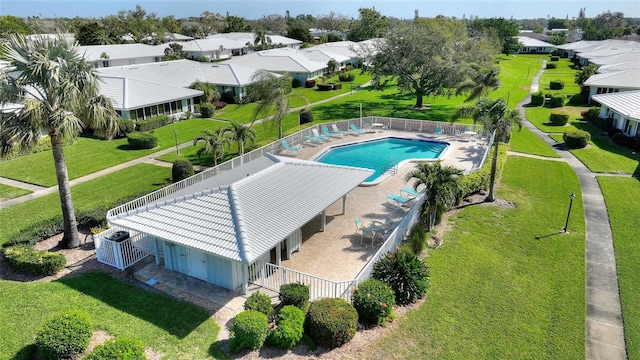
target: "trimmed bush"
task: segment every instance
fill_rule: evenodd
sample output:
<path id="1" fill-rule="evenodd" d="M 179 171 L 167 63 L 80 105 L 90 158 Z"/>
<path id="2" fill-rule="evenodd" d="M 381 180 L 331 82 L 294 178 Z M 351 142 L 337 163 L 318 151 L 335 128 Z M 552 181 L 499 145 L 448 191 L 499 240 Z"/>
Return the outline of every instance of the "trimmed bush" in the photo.
<path id="1" fill-rule="evenodd" d="M 310 295 L 309 294 L 309 286 L 299 283 L 292 283 L 290 284 L 285 284 L 280 286 L 279 293 L 279 299 L 282 305 L 292 305 L 304 311 L 307 307 L 309 302 Z"/>
<path id="2" fill-rule="evenodd" d="M 300 124 L 303 124 L 313 122 L 314 118 L 313 113 L 310 108 L 307 108 L 300 110 L 299 117 L 300 115 Z"/>
<path id="3" fill-rule="evenodd" d="M 551 95 L 550 98 L 549 102 L 549 106 L 553 108 L 556 107 L 560 107 L 564 106 L 565 98 L 566 100 L 565 95 L 559 94 L 555 95 Z"/>
<path id="4" fill-rule="evenodd" d="M 551 82 L 550 80 L 549 86 L 551 90 L 560 90 L 564 88 L 564 82 L 559 80 L 552 80 Z"/>
<path id="5" fill-rule="evenodd" d="M 549 116 L 549 120 L 553 125 L 562 126 L 563 126 L 567 124 L 569 120 L 570 114 L 566 112 L 552 112 Z"/>
<path id="6" fill-rule="evenodd" d="M 127 135 L 127 140 L 130 147 L 134 149 L 151 149 L 157 147 L 158 138 L 151 132 L 135 132 Z"/>
<path id="7" fill-rule="evenodd" d="M 392 253 L 388 252 L 379 260 L 373 265 L 372 277 L 381 281 L 387 284 L 394 290 L 396 301 L 399 305 L 407 305 L 413 303 L 424 296 L 429 286 L 428 276 L 429 272 L 426 264 L 415 255 L 399 252 Z"/>
<path id="8" fill-rule="evenodd" d="M 310 79 L 305 81 L 305 88 L 312 88 L 316 86 L 316 80 L 314 79 Z"/>
<path id="9" fill-rule="evenodd" d="M 158 116 L 154 117 L 144 120 L 138 120 L 136 123 L 136 130 L 142 132 L 153 130 L 161 127 L 171 122 L 169 116 Z"/>
<path id="10" fill-rule="evenodd" d="M 325 298 L 310 303 L 309 310 L 307 314 L 305 325 L 305 331 L 317 345 L 332 348 L 338 347 L 350 341 L 355 335 L 357 329 L 358 315 L 357 311 L 351 304 L 344 300 L 339 298 Z"/>
<path id="11" fill-rule="evenodd" d="M 358 285 L 352 296 L 352 303 L 359 316 L 359 321 L 362 323 L 379 325 L 384 323 L 387 318 L 391 316 L 393 307 L 395 303 L 394 291 L 388 285 L 377 279 L 367 279 Z"/>
<path id="12" fill-rule="evenodd" d="M 559 61 L 560 57 L 559 59 L 559 56 L 551 56 L 550 59 L 550 61 L 555 62 Z"/>
<path id="13" fill-rule="evenodd" d="M 587 102 L 587 98 L 586 94 L 582 93 L 571 95 L 568 102 L 571 105 L 581 105 L 586 103 Z"/>
<path id="14" fill-rule="evenodd" d="M 172 169 L 172 179 L 174 183 L 185 179 L 190 177 L 194 175 L 194 168 L 192 164 L 189 160 L 185 159 L 176 159 L 173 164 Z"/>
<path id="15" fill-rule="evenodd" d="M 237 103 L 236 98 L 231 91 L 226 91 L 228 92 L 221 93 L 221 101 L 222 101 L 228 104 L 233 104 Z"/>
<path id="16" fill-rule="evenodd" d="M 460 178 L 459 183 L 462 190 L 462 198 L 467 197 L 477 193 L 488 189 L 490 184 L 491 163 L 492 163 L 493 145 L 489 154 L 481 169 L 472 173 L 466 174 Z M 500 145 L 499 150 L 497 166 L 497 172 L 496 177 L 499 178 L 507 158 L 507 145 Z"/>
<path id="17" fill-rule="evenodd" d="M 640 139 L 635 137 L 629 137 L 624 134 L 625 133 L 620 132 L 616 132 L 612 137 L 612 141 L 616 144 L 633 150 L 640 151 Z"/>
<path id="18" fill-rule="evenodd" d="M 135 339 L 125 338 L 120 338 L 118 339 L 112 339 L 103 344 L 96 346 L 94 350 L 89 355 L 84 358 L 86 360 L 145 360 L 144 345 L 141 341 Z"/>
<path id="19" fill-rule="evenodd" d="M 563 133 L 563 139 L 566 146 L 570 149 L 577 149 L 586 147 L 586 146 L 591 138 L 590 133 L 585 131 L 579 130 L 569 130 Z"/>
<path id="20" fill-rule="evenodd" d="M 204 118 L 210 118 L 213 116 L 215 107 L 213 104 L 207 103 L 204 103 L 200 104 L 200 109 L 201 117 Z"/>
<path id="21" fill-rule="evenodd" d="M 346 73 L 340 73 L 338 76 L 339 81 L 344 82 L 350 82 L 356 79 L 354 74 L 345 72 Z"/>
<path id="22" fill-rule="evenodd" d="M 235 316 L 231 330 L 231 338 L 229 344 L 231 353 L 236 353 L 244 349 L 254 350 L 262 347 L 266 338 L 269 326 L 267 316 L 257 311 L 251 310 L 244 310 Z"/>
<path id="23" fill-rule="evenodd" d="M 333 84 L 318 84 L 317 87 L 318 87 L 318 91 L 329 91 L 333 90 Z"/>
<path id="24" fill-rule="evenodd" d="M 33 246 L 25 244 L 21 244 L 4 249 L 4 255 L 9 265 L 15 270 L 21 272 L 37 275 L 52 275 L 63 269 L 66 264 L 66 259 L 64 255 L 60 253 L 54 253 L 46 251 L 40 251 L 33 248 Z"/>
<path id="25" fill-rule="evenodd" d="M 334 83 L 332 84 L 333 86 L 333 90 L 341 90 L 342 88 L 342 84 L 340 83 Z"/>
<path id="26" fill-rule="evenodd" d="M 63 313 L 59 313 L 46 323 L 37 335 L 35 340 L 35 344 L 40 354 L 47 359 L 58 359 L 69 358 L 84 352 L 89 344 L 92 334 L 92 325 L 89 317 L 84 311 L 70 311 Z"/>
<path id="27" fill-rule="evenodd" d="M 581 112 L 581 116 L 584 120 L 592 123 L 598 126 L 602 126 L 601 121 L 599 117 L 600 113 L 600 107 L 594 107 L 591 107 L 587 110 Z"/>
<path id="28" fill-rule="evenodd" d="M 545 100 L 545 94 L 539 91 L 538 92 L 532 93 L 531 96 L 531 100 L 530 105 L 533 106 L 541 106 L 543 105 Z"/>
<path id="29" fill-rule="evenodd" d="M 248 297 L 244 305 L 244 310 L 252 310 L 257 311 L 267 316 L 269 316 L 273 312 L 273 308 L 270 297 L 268 295 L 260 293 L 259 290 Z"/>
<path id="30" fill-rule="evenodd" d="M 227 105 L 228 104 L 223 101 L 216 101 L 212 102 L 213 106 L 214 104 L 215 110 L 219 110 L 225 108 Z"/>
<path id="31" fill-rule="evenodd" d="M 546 69 L 555 69 L 557 68 L 557 64 L 553 63 L 547 63 L 546 65 Z"/>
<path id="32" fill-rule="evenodd" d="M 301 85 L 301 83 L 299 79 L 293 79 L 292 82 L 292 88 L 299 88 Z"/>
<path id="33" fill-rule="evenodd" d="M 118 137 L 124 137 L 131 133 L 135 131 L 136 127 L 136 125 L 133 121 L 129 119 L 124 119 L 122 118 L 118 120 Z"/>
<path id="34" fill-rule="evenodd" d="M 266 344 L 283 349 L 291 349 L 302 339 L 304 332 L 304 326 L 305 316 L 304 312 L 295 306 L 287 305 L 280 310 L 276 323 L 277 327 L 268 333 L 266 340 Z"/>

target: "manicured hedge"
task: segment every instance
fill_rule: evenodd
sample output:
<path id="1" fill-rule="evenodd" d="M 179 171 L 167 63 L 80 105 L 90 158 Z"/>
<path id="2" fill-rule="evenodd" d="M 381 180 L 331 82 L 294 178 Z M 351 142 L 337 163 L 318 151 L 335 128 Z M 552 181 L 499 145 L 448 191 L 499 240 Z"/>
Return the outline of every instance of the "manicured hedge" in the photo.
<path id="1" fill-rule="evenodd" d="M 333 84 L 318 84 L 317 87 L 318 87 L 318 91 L 329 91 L 333 90 Z"/>
<path id="2" fill-rule="evenodd" d="M 305 331 L 317 345 L 332 348 L 338 347 L 348 342 L 354 337 L 357 330 L 358 314 L 355 308 L 345 300 L 337 298 L 325 298 L 310 303 L 305 324 Z"/>
<path id="3" fill-rule="evenodd" d="M 73 358 L 77 355 L 85 351 L 91 339 L 92 333 L 92 325 L 89 317 L 84 311 L 69 311 L 65 313 L 59 313 L 46 323 L 36 337 L 35 342 L 36 347 L 41 355 L 46 359 L 56 360 L 60 359 Z"/>
<path id="4" fill-rule="evenodd" d="M 128 119 L 119 119 L 118 122 L 118 128 L 119 126 L 118 135 L 120 137 L 124 137 L 131 133 L 135 131 L 136 127 L 136 125 L 132 120 Z"/>
<path id="5" fill-rule="evenodd" d="M 551 80 L 549 86 L 551 90 L 560 90 L 564 88 L 564 82 L 559 80 Z"/>
<path id="6" fill-rule="evenodd" d="M 563 139 L 566 146 L 570 149 L 577 149 L 586 147 L 591 138 L 590 133 L 585 131 L 579 130 L 567 130 L 563 135 Z"/>
<path id="7" fill-rule="evenodd" d="M 395 298 L 394 291 L 388 285 L 377 279 L 367 279 L 358 285 L 353 294 L 352 299 L 352 303 L 359 316 L 359 322 L 367 324 L 372 324 L 379 325 L 385 322 L 386 319 L 391 316 L 393 307 L 395 304 Z"/>
<path id="8" fill-rule="evenodd" d="M 545 94 L 539 91 L 531 94 L 531 100 L 530 105 L 535 106 L 541 106 L 543 105 L 545 100 Z"/>
<path id="9" fill-rule="evenodd" d="M 333 87 L 333 90 L 341 90 L 342 88 L 342 84 L 340 83 L 332 83 Z"/>
<path id="10" fill-rule="evenodd" d="M 629 137 L 624 134 L 621 132 L 616 132 L 612 137 L 612 141 L 616 144 L 636 151 L 640 151 L 640 139 L 639 139 L 635 137 Z"/>
<path id="11" fill-rule="evenodd" d="M 308 286 L 300 283 L 293 283 L 289 284 L 285 284 L 280 286 L 279 293 L 279 299 L 282 305 L 292 305 L 297 307 L 302 310 L 306 310 L 309 302 L 310 295 Z"/>
<path id="12" fill-rule="evenodd" d="M 562 126 L 563 126 L 567 124 L 569 120 L 570 114 L 566 112 L 552 112 L 549 116 L 549 120 L 553 125 Z"/>
<path id="13" fill-rule="evenodd" d="M 64 255 L 60 253 L 54 253 L 46 251 L 40 251 L 33 248 L 33 246 L 25 244 L 20 244 L 4 249 L 4 255 L 9 265 L 15 270 L 21 272 L 37 275 L 52 275 L 63 269 L 66 265 L 66 259 Z"/>
<path id="14" fill-rule="evenodd" d="M 557 64 L 553 63 L 547 63 L 546 65 L 546 69 L 555 69 L 557 68 Z"/>
<path id="15" fill-rule="evenodd" d="M 469 174 L 466 174 L 459 179 L 459 184 L 462 190 L 462 196 L 467 197 L 482 191 L 488 190 L 490 183 L 491 166 L 494 148 L 492 147 L 481 169 Z M 507 145 L 500 145 L 498 157 L 496 178 L 499 178 L 507 158 Z"/>
<path id="16" fill-rule="evenodd" d="M 203 103 L 201 104 L 200 105 L 200 109 L 201 117 L 204 118 L 211 118 L 214 114 L 214 109 L 215 109 L 214 105 L 207 103 Z"/>
<path id="17" fill-rule="evenodd" d="M 112 339 L 103 344 L 96 346 L 90 354 L 83 359 L 85 360 L 145 360 L 146 358 L 144 351 L 144 344 L 139 340 L 127 338 L 119 338 L 117 339 Z"/>
<path id="18" fill-rule="evenodd" d="M 292 82 L 291 87 L 294 88 L 299 88 L 301 85 L 301 83 L 299 79 L 293 79 Z"/>
<path id="19" fill-rule="evenodd" d="M 564 106 L 564 103 L 566 99 L 565 95 L 559 94 L 555 95 L 551 95 L 550 98 L 549 103 L 549 107 L 553 107 L 552 108 L 556 107 L 560 107 Z"/>
<path id="20" fill-rule="evenodd" d="M 262 347 L 267 335 L 269 325 L 267 316 L 257 311 L 251 310 L 246 310 L 236 315 L 231 330 L 231 338 L 229 344 L 231 352 L 236 353 L 244 349 L 254 350 Z"/>
<path id="21" fill-rule="evenodd" d="M 273 311 L 273 306 L 271 300 L 269 296 L 260 292 L 261 291 L 257 291 L 249 296 L 245 302 L 244 307 L 245 310 L 252 310 L 257 311 L 264 314 L 264 315 L 269 316 Z"/>
<path id="22" fill-rule="evenodd" d="M 151 132 L 135 132 L 127 135 L 127 139 L 129 146 L 133 149 L 151 149 L 156 147 L 158 142 L 158 138 Z"/>
<path id="23" fill-rule="evenodd" d="M 599 127 L 602 127 L 602 121 L 599 117 L 600 113 L 600 107 L 594 107 L 591 107 L 587 110 L 581 112 L 581 117 L 586 121 L 590 122 Z"/>
<path id="24" fill-rule="evenodd" d="M 185 179 L 189 177 L 194 175 L 194 169 L 193 165 L 189 160 L 185 159 L 176 159 L 172 166 L 172 179 L 174 183 Z"/>
<path id="25" fill-rule="evenodd" d="M 312 88 L 316 86 L 316 80 L 314 79 L 310 79 L 305 81 L 305 87 L 308 88 Z"/>
<path id="26" fill-rule="evenodd" d="M 168 116 L 164 115 L 160 116 L 149 118 L 145 120 L 138 120 L 136 123 L 136 130 L 142 132 L 153 130 L 161 127 L 171 122 Z"/>
<path id="27" fill-rule="evenodd" d="M 560 57 L 559 59 L 559 56 L 551 56 L 550 59 L 550 61 L 555 62 L 559 61 Z"/>
<path id="28" fill-rule="evenodd" d="M 313 122 L 314 118 L 312 110 L 308 108 L 307 108 L 300 110 L 299 117 L 300 115 L 300 124 L 303 124 Z"/>
<path id="29" fill-rule="evenodd" d="M 294 306 L 287 305 L 280 310 L 276 324 L 276 328 L 269 332 L 266 339 L 267 344 L 283 349 L 291 349 L 302 339 L 304 331 L 305 312 Z"/>
<path id="30" fill-rule="evenodd" d="M 344 82 L 350 82 L 354 80 L 355 80 L 355 75 L 351 73 L 346 72 L 344 73 L 340 73 L 338 76 L 339 81 Z"/>

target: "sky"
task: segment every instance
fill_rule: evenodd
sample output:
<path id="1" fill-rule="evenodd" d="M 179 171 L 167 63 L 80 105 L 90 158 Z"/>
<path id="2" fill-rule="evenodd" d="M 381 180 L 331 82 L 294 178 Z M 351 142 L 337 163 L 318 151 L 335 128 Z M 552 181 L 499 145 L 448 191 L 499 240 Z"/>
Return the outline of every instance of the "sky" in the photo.
<path id="1" fill-rule="evenodd" d="M 0 15 L 12 15 L 20 17 L 34 16 L 38 15 L 45 18 L 54 17 L 102 17 L 115 14 L 120 10 L 134 9 L 137 3 L 148 12 L 154 12 L 160 17 L 173 14 L 176 18 L 200 15 L 204 11 L 241 16 L 247 19 L 256 19 L 269 14 L 284 14 L 288 9 L 292 17 L 299 14 L 323 15 L 333 11 L 356 19 L 358 8 L 374 8 L 384 15 L 399 18 L 413 18 L 416 8 L 422 17 L 433 17 L 437 15 L 460 17 L 473 15 L 486 18 L 497 17 L 524 19 L 554 17 L 558 18 L 575 17 L 581 7 L 586 7 L 586 17 L 594 17 L 598 14 L 607 10 L 623 12 L 626 17 L 640 17 L 640 1 L 636 0 L 447 0 L 266 0 L 148 0 L 140 1 L 118 0 L 0 0 Z"/>

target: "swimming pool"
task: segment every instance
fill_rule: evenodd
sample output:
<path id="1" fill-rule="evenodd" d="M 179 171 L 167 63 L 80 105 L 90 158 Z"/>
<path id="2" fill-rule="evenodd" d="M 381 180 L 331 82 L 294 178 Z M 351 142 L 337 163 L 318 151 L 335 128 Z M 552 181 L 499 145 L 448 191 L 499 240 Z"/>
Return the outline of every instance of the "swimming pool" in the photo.
<path id="1" fill-rule="evenodd" d="M 366 168 L 376 171 L 362 185 L 372 185 L 378 183 L 385 178 L 380 176 L 403 165 L 406 161 L 431 161 L 443 158 L 450 144 L 446 142 L 440 141 L 391 137 L 387 137 L 359 142 L 333 146 L 329 148 L 313 160 L 329 164 Z"/>

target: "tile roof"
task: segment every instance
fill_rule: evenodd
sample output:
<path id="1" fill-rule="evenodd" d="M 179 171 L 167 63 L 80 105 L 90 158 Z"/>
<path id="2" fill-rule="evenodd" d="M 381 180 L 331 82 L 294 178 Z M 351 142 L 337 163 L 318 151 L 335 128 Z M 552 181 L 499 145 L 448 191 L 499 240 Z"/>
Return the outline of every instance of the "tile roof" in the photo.
<path id="1" fill-rule="evenodd" d="M 311 161 L 294 159 L 266 154 L 265 156 L 234 169 L 232 173 L 227 172 L 186 188 L 179 194 L 173 194 L 159 201 L 131 211 L 107 218 L 110 224 L 141 232 L 229 259 L 249 264 L 268 251 L 292 233 L 361 183 L 371 174 L 372 170 L 323 164 Z"/>
<path id="2" fill-rule="evenodd" d="M 616 72 L 596 74 L 592 75 L 584 84 L 585 86 L 606 87 L 623 88 L 640 89 L 640 68 L 634 68 Z"/>
<path id="3" fill-rule="evenodd" d="M 623 92 L 593 95 L 592 100 L 596 101 L 602 105 L 606 106 L 628 118 L 640 121 L 640 91 L 626 91 Z"/>

